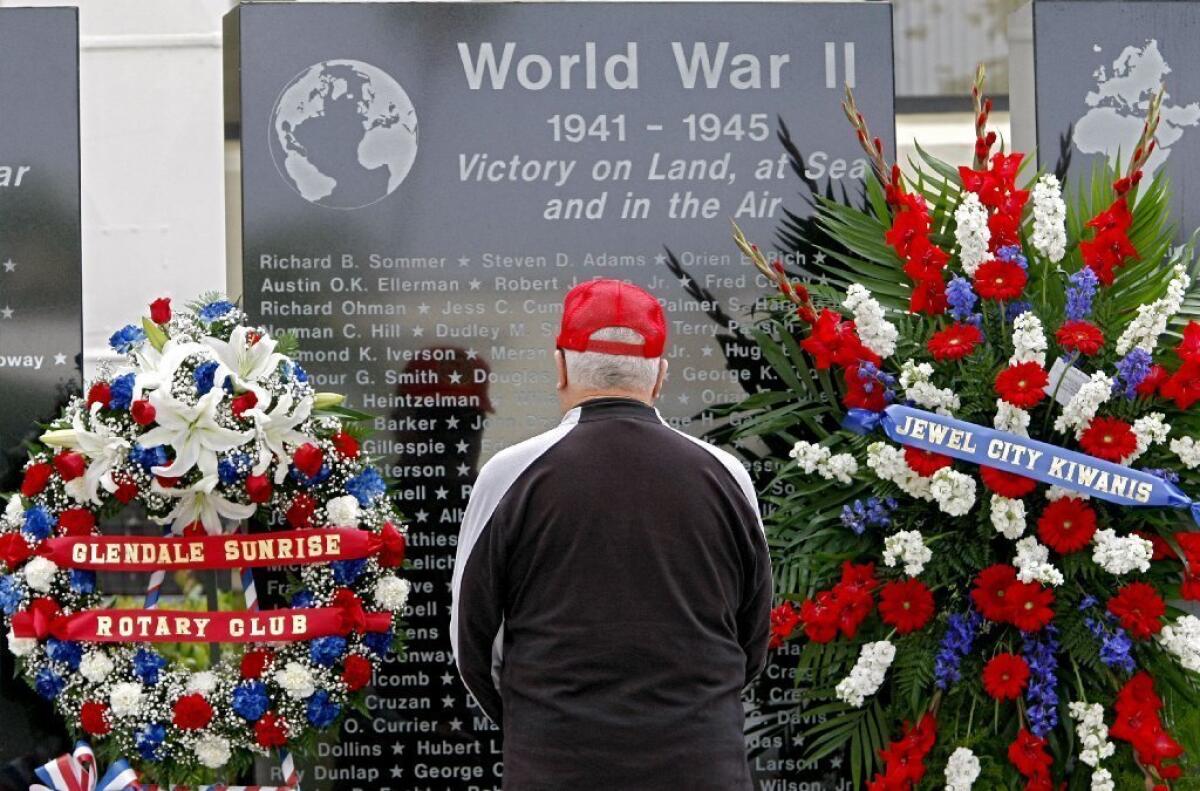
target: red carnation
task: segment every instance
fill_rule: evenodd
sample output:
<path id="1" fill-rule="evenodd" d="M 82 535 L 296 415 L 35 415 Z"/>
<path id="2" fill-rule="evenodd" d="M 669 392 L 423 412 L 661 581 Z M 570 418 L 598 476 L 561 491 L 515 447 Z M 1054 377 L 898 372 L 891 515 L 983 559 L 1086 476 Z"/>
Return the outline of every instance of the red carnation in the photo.
<path id="1" fill-rule="evenodd" d="M 108 409 L 111 399 L 111 387 L 108 382 L 101 381 L 93 384 L 89 389 L 86 400 L 89 410 L 94 404 L 98 404 L 104 408 Z"/>
<path id="2" fill-rule="evenodd" d="M 1017 738 L 1009 745 L 1008 756 L 1010 762 L 1018 771 L 1022 775 L 1028 778 L 1048 775 L 1052 762 L 1052 758 L 1046 751 L 1046 744 L 1045 740 L 1034 735 L 1024 728 L 1019 731 Z"/>
<path id="3" fill-rule="evenodd" d="M 1067 350 L 1076 351 L 1084 355 L 1093 355 L 1100 351 L 1104 344 L 1104 336 L 1099 327 L 1086 320 L 1065 321 L 1056 332 L 1056 340 L 1061 347 Z"/>
<path id="4" fill-rule="evenodd" d="M 156 415 L 156 408 L 146 399 L 141 399 L 132 403 L 130 407 L 130 414 L 133 419 L 138 425 L 145 426 L 149 425 L 154 422 Z"/>
<path id="5" fill-rule="evenodd" d="M 11 572 L 32 555 L 33 551 L 23 534 L 18 531 L 0 533 L 0 558 L 6 565 Z"/>
<path id="6" fill-rule="evenodd" d="M 1092 456 L 1112 462 L 1119 462 L 1133 454 L 1137 448 L 1137 438 L 1130 425 L 1122 420 L 1110 417 L 1096 417 L 1092 421 L 1079 438 L 1081 447 Z"/>
<path id="7" fill-rule="evenodd" d="M 310 443 L 305 443 L 296 449 L 293 455 L 293 464 L 298 471 L 310 478 L 315 476 L 319 473 L 324 462 L 324 452 L 318 447 Z"/>
<path id="8" fill-rule="evenodd" d="M 111 723 L 109 719 L 109 707 L 106 703 L 90 700 L 83 703 L 80 710 L 80 724 L 83 730 L 92 736 L 102 736 L 108 734 L 111 730 Z"/>
<path id="9" fill-rule="evenodd" d="M 1063 497 L 1050 503 L 1043 511 L 1038 521 L 1038 535 L 1042 543 L 1059 553 L 1064 555 L 1081 550 L 1089 544 L 1097 529 L 1095 511 L 1084 500 L 1073 497 Z"/>
<path id="10" fill-rule="evenodd" d="M 86 536 L 92 533 L 96 524 L 95 515 L 89 510 L 85 508 L 70 508 L 63 511 L 59 514 L 58 525 L 63 535 L 70 536 Z"/>
<path id="11" fill-rule="evenodd" d="M 1018 264 L 997 260 L 991 260 L 980 265 L 976 271 L 974 285 L 975 291 L 981 298 L 997 300 L 1011 300 L 1019 298 L 1027 282 L 1027 274 Z"/>
<path id="12" fill-rule="evenodd" d="M 115 478 L 117 488 L 113 497 L 123 504 L 127 504 L 133 500 L 138 494 L 138 488 L 136 482 L 129 478 L 125 477 Z"/>
<path id="13" fill-rule="evenodd" d="M 172 312 L 169 298 L 163 297 L 155 300 L 150 304 L 150 317 L 153 322 L 160 325 L 165 324 L 171 320 Z"/>
<path id="14" fill-rule="evenodd" d="M 1006 401 L 1014 406 L 1024 409 L 1029 409 L 1037 405 L 1045 396 L 1045 388 L 1048 383 L 1048 376 L 1045 370 L 1035 362 L 1029 361 L 1012 365 L 999 372 L 995 380 L 995 391 Z"/>
<path id="15" fill-rule="evenodd" d="M 266 748 L 283 747 L 287 741 L 287 724 L 286 720 L 272 711 L 268 711 L 256 722 L 254 728 L 256 741 L 259 746 Z"/>
<path id="16" fill-rule="evenodd" d="M 904 456 L 907 464 L 916 474 L 927 477 L 931 476 L 940 469 L 950 466 L 952 462 L 951 457 L 907 445 L 904 449 Z"/>
<path id="17" fill-rule="evenodd" d="M 231 400 L 230 406 L 232 414 L 238 418 L 243 417 L 244 413 L 257 405 L 257 396 L 251 390 L 237 396 Z"/>
<path id="18" fill-rule="evenodd" d="M 976 578 L 971 593 L 971 597 L 976 607 L 984 617 L 996 622 L 1007 622 L 1011 615 L 1011 603 L 1007 597 L 1010 586 L 1017 581 L 1015 568 L 1005 564 L 996 564 L 982 570 Z"/>
<path id="19" fill-rule="evenodd" d="M 273 486 L 269 477 L 264 474 L 252 474 L 247 476 L 245 486 L 247 494 L 251 502 L 258 503 L 264 503 L 270 500 L 273 492 Z"/>
<path id="20" fill-rule="evenodd" d="M 343 680 L 350 692 L 357 691 L 370 682 L 372 671 L 370 661 L 358 654 L 348 654 L 344 660 Z"/>
<path id="21" fill-rule="evenodd" d="M 905 634 L 924 628 L 932 617 L 934 612 L 934 601 L 931 591 L 920 581 L 913 578 L 901 581 L 893 581 L 884 585 L 880 593 L 879 612 L 884 623 L 895 627 L 898 633 Z"/>
<path id="22" fill-rule="evenodd" d="M 309 494 L 301 493 L 296 496 L 287 510 L 285 516 L 286 520 L 294 529 L 312 528 L 312 518 L 316 509 L 316 502 Z"/>
<path id="23" fill-rule="evenodd" d="M 983 669 L 982 680 L 984 688 L 988 695 L 997 700 L 1006 700 L 1018 698 L 1025 688 L 1030 672 L 1027 662 L 1020 656 L 1010 653 L 1000 653 L 989 660 Z"/>
<path id="24" fill-rule="evenodd" d="M 1144 582 L 1130 582 L 1118 590 L 1117 594 L 1108 601 L 1108 611 L 1118 618 L 1122 627 L 1137 639 L 1146 639 L 1160 632 L 1162 628 L 1161 618 L 1166 612 L 1165 604 L 1153 586 Z"/>
<path id="25" fill-rule="evenodd" d="M 243 679 L 256 679 L 261 677 L 265 669 L 273 661 L 273 654 L 269 651 L 261 649 L 253 649 L 243 654 L 240 665 L 240 674 Z"/>
<path id="26" fill-rule="evenodd" d="M 54 470 L 50 463 L 40 462 L 33 464 L 26 468 L 20 490 L 25 497 L 32 497 L 42 492 Z"/>
<path id="27" fill-rule="evenodd" d="M 843 402 L 846 407 L 864 409 L 877 412 L 883 410 L 887 404 L 884 385 L 872 378 L 863 377 L 857 365 L 845 368 L 844 373 L 844 380 L 846 387 L 846 391 L 843 397 Z"/>
<path id="28" fill-rule="evenodd" d="M 172 723 L 177 727 L 184 730 L 197 730 L 206 727 L 213 718 L 214 710 L 207 700 L 199 693 L 193 693 L 181 697 L 174 703 Z"/>
<path id="29" fill-rule="evenodd" d="M 64 481 L 70 481 L 83 475 L 86 469 L 86 460 L 82 454 L 70 451 L 64 451 L 54 456 L 53 463 L 56 470 Z"/>
<path id="30" fill-rule="evenodd" d="M 927 347 L 935 360 L 941 361 L 948 360 L 957 360 L 969 355 L 982 340 L 983 336 L 979 329 L 971 324 L 955 323 L 946 328 L 935 333 L 927 343 Z"/>
<path id="31" fill-rule="evenodd" d="M 1005 592 L 1005 597 L 1010 607 L 1010 622 L 1023 632 L 1038 632 L 1053 619 L 1054 593 L 1037 582 L 1026 583 L 1018 581 L 1011 584 Z"/>
<path id="32" fill-rule="evenodd" d="M 1179 408 L 1187 409 L 1200 399 L 1200 363 L 1190 362 L 1185 361 L 1180 368 L 1160 385 L 1159 392 L 1164 398 L 1172 399 Z"/>
<path id="33" fill-rule="evenodd" d="M 770 616 L 771 631 L 770 648 L 778 648 L 783 642 L 791 637 L 800 622 L 800 617 L 799 613 L 790 602 L 785 601 L 771 611 Z"/>
<path id="34" fill-rule="evenodd" d="M 360 448 L 359 442 L 351 435 L 343 431 L 334 435 L 331 441 L 339 455 L 350 460 L 359 456 Z"/>
<path id="35" fill-rule="evenodd" d="M 994 493 L 1010 499 L 1017 499 L 1029 494 L 1036 488 L 1037 482 L 1032 479 L 1013 473 L 987 466 L 981 466 L 979 472 L 984 485 Z"/>

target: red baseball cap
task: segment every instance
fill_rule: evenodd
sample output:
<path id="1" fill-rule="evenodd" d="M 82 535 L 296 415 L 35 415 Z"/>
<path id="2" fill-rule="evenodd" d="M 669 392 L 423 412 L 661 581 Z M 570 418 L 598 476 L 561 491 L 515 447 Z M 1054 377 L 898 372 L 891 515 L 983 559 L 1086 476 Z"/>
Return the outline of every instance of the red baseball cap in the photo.
<path id="1" fill-rule="evenodd" d="M 666 339 L 666 323 L 661 305 L 652 295 L 637 286 L 611 279 L 597 279 L 578 285 L 569 291 L 565 298 L 561 327 L 557 342 L 557 348 L 581 352 L 590 351 L 606 354 L 654 358 L 662 355 Z M 635 331 L 644 337 L 644 343 L 640 344 L 603 340 L 594 340 L 590 337 L 597 331 L 609 327 L 624 327 Z"/>

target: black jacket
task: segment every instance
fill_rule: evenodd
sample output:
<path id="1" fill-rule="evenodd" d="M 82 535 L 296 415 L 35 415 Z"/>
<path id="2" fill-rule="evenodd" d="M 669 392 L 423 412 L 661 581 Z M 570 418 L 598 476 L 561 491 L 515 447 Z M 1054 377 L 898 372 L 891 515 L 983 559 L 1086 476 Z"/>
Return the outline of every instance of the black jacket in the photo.
<path id="1" fill-rule="evenodd" d="M 765 665 L 772 589 L 769 558 L 751 479 L 735 457 L 667 426 L 653 408 L 625 398 L 591 400 L 567 413 L 559 427 L 499 453 L 479 472 L 461 528 L 454 575 L 451 638 L 463 681 L 489 717 L 503 727 L 504 788 L 516 791 L 571 789 L 750 789 L 744 744 L 741 688 Z"/>

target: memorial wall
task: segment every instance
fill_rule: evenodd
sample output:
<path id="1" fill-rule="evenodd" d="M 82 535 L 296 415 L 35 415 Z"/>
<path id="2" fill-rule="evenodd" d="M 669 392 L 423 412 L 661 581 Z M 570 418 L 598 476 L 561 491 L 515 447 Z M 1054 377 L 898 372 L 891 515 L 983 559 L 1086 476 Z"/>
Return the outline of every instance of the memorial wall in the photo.
<path id="1" fill-rule="evenodd" d="M 805 155 L 806 175 L 818 185 L 855 187 L 868 168 L 838 106 L 846 82 L 892 150 L 891 6 L 876 3 L 252 4 L 232 11 L 225 23 L 228 129 L 241 146 L 241 257 L 231 264 L 230 285 L 253 319 L 303 340 L 302 362 L 319 390 L 346 393 L 348 406 L 378 413 L 369 450 L 381 458 L 409 520 L 412 592 L 407 656 L 377 674 L 367 710 L 345 721 L 340 744 L 321 745 L 319 763 L 305 768 L 305 789 L 452 789 L 497 787 L 502 773 L 500 734 L 467 699 L 454 667 L 447 634 L 450 578 L 459 521 L 479 466 L 498 450 L 557 424 L 553 352 L 562 296 L 575 282 L 613 276 L 645 286 L 662 299 L 668 316 L 670 375 L 660 409 L 671 424 L 699 436 L 717 425 L 706 408 L 739 400 L 764 373 L 753 344 L 717 341 L 716 302 L 737 322 L 767 288 L 729 240 L 730 218 L 759 240 L 770 240 L 788 212 L 804 213 L 801 185 L 777 136 L 782 120 Z M 794 654 L 780 653 L 747 697 L 748 749 L 761 788 L 846 788 L 836 755 L 807 766 L 793 687 Z"/>
<path id="2" fill-rule="evenodd" d="M 78 392 L 81 377 L 82 325 L 78 63 L 78 20 L 75 8 L 4 8 L 0 10 L 0 384 L 4 408 L 0 410 L 0 491 L 11 491 L 19 480 L 16 474 L 25 456 L 23 443 L 37 432 L 36 422 L 54 416 L 70 392 Z M 19 755 L 36 754 L 47 758 L 65 745 L 60 730 L 45 704 L 13 673 L 13 657 L 0 647 L 0 717 L 6 725 L 0 743 L 0 764 Z"/>

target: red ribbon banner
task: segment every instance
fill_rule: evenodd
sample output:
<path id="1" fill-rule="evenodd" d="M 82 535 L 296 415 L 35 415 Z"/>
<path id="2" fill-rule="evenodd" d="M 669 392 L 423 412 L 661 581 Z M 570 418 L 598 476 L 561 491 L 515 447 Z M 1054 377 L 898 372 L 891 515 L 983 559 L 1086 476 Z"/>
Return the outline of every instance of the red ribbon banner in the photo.
<path id="1" fill-rule="evenodd" d="M 331 528 L 268 532 L 259 534 L 211 535 L 190 537 L 72 536 L 51 538 L 41 544 L 37 552 L 61 567 L 105 571 L 143 571 L 193 569 L 222 569 L 322 563 L 363 558 L 380 552 L 389 537 L 354 528 Z"/>

